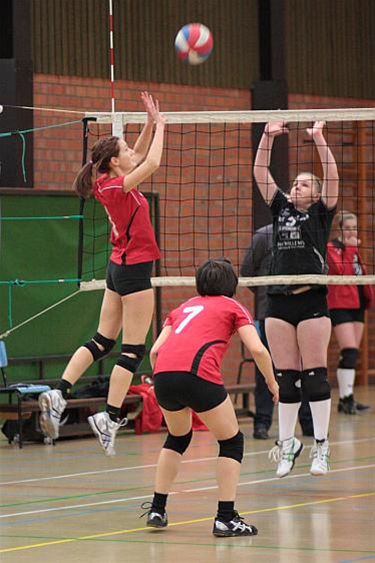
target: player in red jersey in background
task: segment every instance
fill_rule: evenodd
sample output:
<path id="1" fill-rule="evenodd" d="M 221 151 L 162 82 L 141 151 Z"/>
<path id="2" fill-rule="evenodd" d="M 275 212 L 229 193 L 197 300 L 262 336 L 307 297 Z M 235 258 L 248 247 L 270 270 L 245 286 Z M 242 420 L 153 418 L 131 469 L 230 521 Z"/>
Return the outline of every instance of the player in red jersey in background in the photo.
<path id="1" fill-rule="evenodd" d="M 196 285 L 199 295 L 182 304 L 168 315 L 161 332 L 151 351 L 150 358 L 154 371 L 154 381 L 155 393 L 168 427 L 168 436 L 159 457 L 156 473 L 155 492 L 151 506 L 142 505 L 147 511 L 147 526 L 159 528 L 167 527 L 168 521 L 165 509 L 169 491 L 177 475 L 183 455 L 190 443 L 192 436 L 192 409 L 196 411 L 220 444 L 217 470 L 218 494 L 218 510 L 214 522 L 213 535 L 218 536 L 249 536 L 258 534 L 256 527 L 245 523 L 235 510 L 234 505 L 244 447 L 244 437 L 239 428 L 233 405 L 224 386 L 220 369 L 223 357 L 228 347 L 231 336 L 237 332 L 263 374 L 276 404 L 278 400 L 278 387 L 273 372 L 271 357 L 259 338 L 250 313 L 233 298 L 238 282 L 237 277 L 229 261 L 225 259 L 210 259 L 199 268 L 196 275 Z"/>
<path id="2" fill-rule="evenodd" d="M 154 307 L 154 295 L 150 280 L 153 263 L 160 255 L 150 219 L 148 201 L 136 187 L 158 169 L 162 158 L 165 118 L 159 111 L 159 106 L 147 92 L 142 92 L 141 97 L 147 112 L 147 120 L 132 150 L 124 140 L 114 137 L 100 139 L 93 147 L 91 160 L 78 173 L 73 186 L 78 195 L 86 199 L 93 195 L 104 207 L 112 227 L 111 240 L 113 247 L 107 269 L 106 284 L 97 332 L 92 339 L 77 350 L 70 360 L 56 389 L 40 394 L 39 401 L 41 411 L 40 424 L 44 434 L 53 439 L 58 438 L 60 421 L 72 386 L 94 361 L 101 359 L 111 351 L 122 329 L 122 342 L 121 353 L 111 374 L 106 411 L 90 416 L 88 420 L 106 454 L 115 455 L 114 440 L 118 428 L 126 423 L 126 419 L 120 421 L 120 410 L 133 376 L 145 353 L 145 339 L 151 323 Z"/>
<path id="3" fill-rule="evenodd" d="M 355 401 L 353 392 L 356 373 L 356 366 L 364 328 L 365 316 L 365 311 L 371 307 L 374 301 L 374 292 L 371 285 L 328 285 L 328 305 L 334 332 L 339 348 L 339 360 L 337 370 L 337 378 L 339 390 L 339 396 L 338 411 L 346 414 L 353 415 L 360 411 L 367 410 L 369 406 Z M 366 268 L 359 251 L 360 242 L 358 235 L 357 217 L 353 212 L 343 210 L 335 216 L 335 226 L 340 235 L 328 243 L 328 253 L 327 258 L 330 275 L 352 275 L 361 276 L 367 273 Z"/>

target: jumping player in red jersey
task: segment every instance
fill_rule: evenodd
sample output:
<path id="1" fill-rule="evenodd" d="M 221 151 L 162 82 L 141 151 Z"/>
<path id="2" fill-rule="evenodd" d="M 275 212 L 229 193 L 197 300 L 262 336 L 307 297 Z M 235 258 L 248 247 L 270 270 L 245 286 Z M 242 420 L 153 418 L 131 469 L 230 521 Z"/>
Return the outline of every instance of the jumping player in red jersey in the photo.
<path id="1" fill-rule="evenodd" d="M 237 277 L 229 261 L 225 259 L 210 260 L 205 262 L 198 270 L 196 276 L 196 285 L 199 295 L 182 304 L 168 315 L 163 328 L 151 351 L 150 358 L 154 371 L 155 393 L 168 427 L 168 436 L 159 457 L 156 473 L 155 492 L 151 506 L 141 505 L 147 510 L 147 525 L 156 528 L 167 527 L 166 503 L 169 491 L 177 475 L 183 455 L 190 443 L 192 436 L 192 424 L 191 409 L 197 412 L 219 443 L 219 453 L 217 469 L 218 495 L 218 510 L 214 521 L 213 534 L 217 536 L 249 536 L 258 534 L 256 527 L 245 523 L 235 510 L 234 505 L 244 447 L 244 437 L 239 428 L 233 405 L 224 386 L 220 370 L 222 361 L 232 335 L 237 332 L 263 374 L 276 404 L 278 400 L 278 387 L 273 374 L 271 357 L 259 338 L 250 313 L 233 298 L 238 282 Z"/>
<path id="2" fill-rule="evenodd" d="M 338 411 L 352 415 L 363 410 L 367 410 L 369 406 L 355 401 L 353 391 L 355 379 L 357 361 L 364 328 L 365 316 L 365 311 L 372 306 L 374 299 L 374 292 L 371 285 L 329 285 L 328 290 L 328 304 L 334 333 L 340 350 L 337 371 L 337 378 L 339 390 L 339 396 Z M 367 274 L 366 267 L 360 255 L 359 250 L 360 241 L 358 235 L 357 215 L 348 211 L 340 211 L 335 218 L 335 222 L 340 235 L 328 243 L 328 258 L 329 274 L 336 275 L 355 275 L 359 276 Z"/>
<path id="3" fill-rule="evenodd" d="M 147 120 L 132 150 L 124 140 L 114 137 L 100 139 L 93 147 L 91 159 L 78 174 L 72 186 L 80 197 L 87 198 L 93 195 L 104 207 L 112 227 L 111 238 L 113 249 L 107 268 L 106 283 L 97 333 L 74 353 L 56 389 L 40 394 L 39 401 L 41 411 L 40 424 L 44 434 L 53 439 L 58 438 L 60 422 L 71 388 L 92 363 L 106 356 L 112 349 L 121 330 L 123 335 L 121 353 L 111 374 L 106 411 L 90 416 L 88 420 L 102 447 L 107 455 L 115 455 L 114 443 L 117 430 L 126 423 L 126 419 L 120 421 L 120 410 L 133 376 L 145 353 L 145 340 L 152 320 L 154 305 L 154 295 L 150 279 L 154 260 L 160 256 L 149 215 L 148 201 L 136 187 L 160 167 L 163 148 L 165 117 L 159 112 L 159 104 L 146 92 L 142 92 L 141 97 L 147 112 Z"/>

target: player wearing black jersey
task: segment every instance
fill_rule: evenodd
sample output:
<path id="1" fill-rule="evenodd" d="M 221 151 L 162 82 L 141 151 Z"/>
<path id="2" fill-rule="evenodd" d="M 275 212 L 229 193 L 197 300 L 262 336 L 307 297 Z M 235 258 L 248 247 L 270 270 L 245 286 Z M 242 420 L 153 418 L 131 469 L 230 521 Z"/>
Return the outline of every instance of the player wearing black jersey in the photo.
<path id="1" fill-rule="evenodd" d="M 315 443 L 312 451 L 313 459 L 310 471 L 312 475 L 323 475 L 329 470 L 329 456 L 328 431 L 331 405 L 330 390 L 327 374 L 327 352 L 331 331 L 331 324 L 327 306 L 326 287 L 317 285 L 274 285 L 269 288 L 269 303 L 266 321 L 266 332 L 280 389 L 279 416 L 279 440 L 269 454 L 278 464 L 276 476 L 282 477 L 290 473 L 296 459 L 303 449 L 303 445 L 294 435 L 298 411 L 301 403 L 301 388 L 309 401 L 313 419 Z M 321 274 L 326 272 L 326 249 L 338 195 L 339 179 L 335 159 L 323 135 L 324 122 L 316 122 L 307 132 L 314 142 L 323 168 L 323 182 L 310 172 L 300 173 L 294 181 L 289 195 L 284 194 L 278 187 L 269 169 L 274 138 L 289 131 L 285 122 L 273 122 L 266 125 L 256 156 L 254 166 L 254 176 L 264 200 L 269 206 L 273 216 L 273 253 L 270 272 L 275 275 L 306 274 Z"/>

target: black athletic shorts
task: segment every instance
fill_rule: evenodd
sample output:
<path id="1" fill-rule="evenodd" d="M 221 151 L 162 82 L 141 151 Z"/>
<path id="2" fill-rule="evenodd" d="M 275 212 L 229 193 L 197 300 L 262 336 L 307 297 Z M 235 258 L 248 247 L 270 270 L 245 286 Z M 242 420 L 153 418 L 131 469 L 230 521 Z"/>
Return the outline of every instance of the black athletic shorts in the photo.
<path id="1" fill-rule="evenodd" d="M 107 288 L 118 293 L 118 294 L 122 296 L 134 293 L 152 288 L 151 281 L 151 277 L 153 262 L 146 262 L 133 265 L 119 265 L 109 261 L 107 268 L 106 281 Z"/>
<path id="2" fill-rule="evenodd" d="M 154 375 L 154 386 L 156 397 L 160 406 L 169 411 L 177 411 L 189 407 L 198 413 L 210 410 L 221 404 L 227 397 L 228 393 L 223 385 L 210 382 L 189 372 L 160 372 Z"/>
<path id="3" fill-rule="evenodd" d="M 333 327 L 343 323 L 360 322 L 364 323 L 365 313 L 365 308 L 358 308 L 356 309 L 332 309 L 329 311 Z"/>
<path id="4" fill-rule="evenodd" d="M 302 321 L 315 318 L 328 317 L 330 316 L 328 311 L 326 293 L 318 290 L 310 290 L 303 293 L 294 295 L 274 294 L 268 294 L 268 305 L 266 317 L 278 318 L 296 326 Z"/>

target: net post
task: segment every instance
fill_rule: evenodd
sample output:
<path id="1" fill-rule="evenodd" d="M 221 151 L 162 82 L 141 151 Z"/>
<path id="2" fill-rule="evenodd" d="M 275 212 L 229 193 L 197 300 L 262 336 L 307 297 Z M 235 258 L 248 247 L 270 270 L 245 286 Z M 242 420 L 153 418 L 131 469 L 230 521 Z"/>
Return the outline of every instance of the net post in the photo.
<path id="1" fill-rule="evenodd" d="M 112 116 L 112 135 L 120 138 L 121 140 L 123 137 L 123 122 L 121 114 L 117 113 L 113 113 Z"/>
<path id="2" fill-rule="evenodd" d="M 159 248 L 160 248 L 160 209 L 159 194 L 155 193 L 153 198 L 153 202 L 154 212 L 153 216 L 154 218 L 154 228 L 156 241 Z M 157 334 L 161 333 L 162 325 L 162 314 L 161 310 L 162 306 L 162 288 L 158 286 L 155 290 L 156 295 L 155 299 L 156 303 L 156 322 Z M 161 262 L 159 258 L 155 263 L 155 273 L 158 278 L 161 274 Z"/>
<path id="3" fill-rule="evenodd" d="M 355 146 L 356 152 L 355 157 L 358 164 L 358 198 L 359 202 L 358 207 L 358 229 L 360 234 L 363 257 L 365 264 L 367 264 L 367 251 L 368 245 L 367 222 L 367 204 L 366 200 L 367 172 L 365 148 L 366 146 L 366 122 L 355 122 Z M 364 327 L 360 349 L 360 369 L 356 381 L 357 384 L 364 385 L 368 385 L 368 369 L 369 365 L 368 356 L 368 315 L 366 311 L 365 318 Z"/>
<path id="4" fill-rule="evenodd" d="M 81 217 L 78 224 L 78 238 L 77 261 L 77 277 L 80 281 L 82 277 L 83 259 L 83 233 L 84 231 L 83 218 Z M 84 166 L 87 160 L 89 127 L 88 126 L 90 121 L 96 121 L 96 117 L 86 117 L 82 119 L 83 134 L 82 155 L 81 165 Z M 81 196 L 79 204 L 79 214 L 83 217 L 85 200 Z M 80 286 L 80 282 L 78 280 L 77 285 Z"/>

